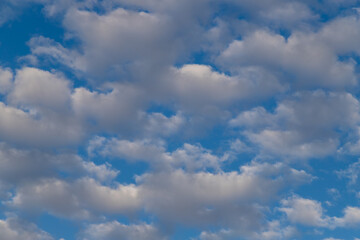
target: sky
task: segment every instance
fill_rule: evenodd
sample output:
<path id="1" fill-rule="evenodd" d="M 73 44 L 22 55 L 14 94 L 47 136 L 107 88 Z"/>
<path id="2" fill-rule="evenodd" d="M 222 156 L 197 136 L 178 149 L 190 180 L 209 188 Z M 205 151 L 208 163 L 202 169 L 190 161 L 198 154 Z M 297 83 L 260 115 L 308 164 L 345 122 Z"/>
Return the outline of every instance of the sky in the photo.
<path id="1" fill-rule="evenodd" d="M 360 0 L 354 0 L 61 0 L 1 0 L 0 5 L 0 240 L 299 240 L 360 240 L 360 85 Z"/>

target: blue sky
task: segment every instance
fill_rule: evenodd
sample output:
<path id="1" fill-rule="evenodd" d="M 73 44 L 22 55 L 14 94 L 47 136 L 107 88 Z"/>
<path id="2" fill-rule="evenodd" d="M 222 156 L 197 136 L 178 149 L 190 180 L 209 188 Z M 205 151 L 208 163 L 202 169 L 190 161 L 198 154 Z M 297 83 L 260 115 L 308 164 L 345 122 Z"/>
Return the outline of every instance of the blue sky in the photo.
<path id="1" fill-rule="evenodd" d="M 359 0 L 307 0 L 303 1 L 271 0 L 90 0 L 3 0 L 0 4 L 0 240 L 280 240 L 284 239 L 345 240 L 360 240 L 360 190 L 358 177 L 360 173 L 360 113 L 359 84 L 360 29 Z"/>

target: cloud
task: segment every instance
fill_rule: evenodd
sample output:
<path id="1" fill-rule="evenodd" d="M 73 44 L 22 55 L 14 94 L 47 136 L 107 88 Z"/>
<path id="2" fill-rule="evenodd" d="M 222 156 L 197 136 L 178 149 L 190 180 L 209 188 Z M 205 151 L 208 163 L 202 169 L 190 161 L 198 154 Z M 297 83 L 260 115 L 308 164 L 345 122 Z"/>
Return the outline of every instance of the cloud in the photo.
<path id="1" fill-rule="evenodd" d="M 360 223 L 360 208 L 356 207 L 351 207 L 349 206 L 344 209 L 344 216 L 340 218 L 335 217 L 334 219 L 335 223 L 335 226 L 342 227 L 357 227 Z"/>
<path id="2" fill-rule="evenodd" d="M 4 68 L 0 68 L 0 94 L 5 94 L 12 88 L 13 74 L 11 70 L 12 69 Z"/>
<path id="3" fill-rule="evenodd" d="M 291 199 L 282 200 L 282 208 L 279 208 L 279 210 L 285 213 L 290 221 L 293 222 L 303 224 L 303 225 L 323 227 L 329 225 L 329 218 L 324 217 L 322 207 L 320 203 L 316 201 L 295 196 L 294 195 Z"/>
<path id="4" fill-rule="evenodd" d="M 30 240 L 34 239 L 45 240 L 54 240 L 54 238 L 49 234 L 39 229 L 33 224 L 24 221 L 20 219 L 15 216 L 11 216 L 4 220 L 0 220 L 0 226 L 1 238 L 5 240 Z"/>
<path id="5" fill-rule="evenodd" d="M 320 202 L 315 200 L 307 199 L 297 196 L 290 197 L 292 198 L 285 199 L 281 201 L 282 207 L 278 209 L 285 213 L 287 217 L 291 222 L 309 226 L 324 227 L 332 229 L 340 227 L 344 227 L 348 228 L 355 227 L 360 223 L 360 208 L 356 207 L 347 206 L 343 211 L 344 215 L 341 217 L 332 217 L 325 215 L 322 207 Z"/>
<path id="6" fill-rule="evenodd" d="M 225 153 L 221 156 L 214 155 L 210 150 L 206 149 L 199 145 L 193 145 L 185 143 L 184 145 L 171 152 L 167 152 L 163 142 L 161 141 L 156 141 L 149 139 L 131 141 L 127 140 L 111 139 L 97 137 L 90 141 L 88 149 L 90 155 L 95 154 L 99 154 L 102 156 L 108 156 L 123 159 L 130 162 L 143 161 L 158 169 L 164 169 L 171 168 L 176 169 L 184 167 L 189 171 L 194 171 L 204 169 L 212 169 L 219 170 L 222 163 L 223 162 L 229 159 L 229 154 Z"/>
<path id="7" fill-rule="evenodd" d="M 286 27 L 291 29 L 298 26 L 302 24 L 304 25 L 312 20 L 315 20 L 317 16 L 310 10 L 308 6 L 300 2 L 295 1 L 277 5 L 276 5 L 267 9 L 263 9 L 259 14 L 261 19 L 268 21 L 272 23 L 281 27 Z"/>
<path id="8" fill-rule="evenodd" d="M 4 189 L 10 189 L 15 186 L 39 180 L 45 177 L 54 177 L 62 174 L 66 174 L 69 176 L 91 176 L 102 182 L 110 181 L 116 177 L 119 171 L 112 168 L 108 163 L 99 165 L 92 162 L 83 160 L 80 156 L 73 154 L 68 154 L 64 153 L 62 154 L 48 153 L 33 149 L 32 150 L 24 149 L 18 149 L 10 146 L 4 143 L 0 143 L 0 182 L 4 184 Z"/>
<path id="9" fill-rule="evenodd" d="M 143 199 L 145 199 L 144 204 L 146 210 L 155 214 L 166 223 L 180 223 L 188 225 L 195 225 L 200 226 L 213 225 L 230 227 L 234 227 L 244 234 L 258 229 L 262 218 L 261 204 L 263 204 L 275 197 L 278 192 L 290 185 L 295 185 L 311 181 L 311 176 L 304 172 L 289 168 L 280 163 L 274 165 L 253 163 L 242 167 L 239 172 L 227 172 L 213 173 L 207 172 L 187 173 L 182 170 L 178 170 L 170 172 L 148 173 L 138 178 L 137 181 L 141 189 L 140 193 Z M 283 176 L 278 179 L 279 175 Z"/>
<path id="10" fill-rule="evenodd" d="M 5 141 L 19 144 L 27 146 L 47 147 L 68 145 L 75 144 L 81 140 L 83 136 L 83 133 L 80 125 L 79 125 L 71 119 L 67 118 L 64 116 L 60 116 L 45 118 L 47 117 L 40 118 L 36 113 L 36 111 L 26 111 L 5 104 L 0 101 L 0 138 Z"/>
<path id="11" fill-rule="evenodd" d="M 355 188 L 358 182 L 358 178 L 360 173 L 360 160 L 349 165 L 347 169 L 343 170 L 340 170 L 336 172 L 338 175 L 338 176 L 347 178 L 349 180 L 348 184 L 350 185 L 352 189 L 356 189 Z"/>
<path id="12" fill-rule="evenodd" d="M 240 69 L 245 66 L 255 66 L 283 74 L 285 81 L 290 83 L 296 89 L 300 88 L 305 89 L 322 87 L 330 89 L 342 89 L 357 85 L 354 61 L 351 57 L 347 60 L 339 61 L 339 57 L 348 54 L 359 52 L 359 45 L 356 39 L 360 39 L 360 31 L 358 27 L 358 19 L 354 16 L 339 18 L 327 24 L 317 32 L 307 32 L 295 31 L 286 39 L 281 35 L 272 32 L 268 30 L 259 29 L 247 35 L 241 40 L 234 40 L 227 49 L 222 52 L 218 59 L 218 63 L 225 69 L 236 73 Z"/>
<path id="13" fill-rule="evenodd" d="M 46 108 L 58 111 L 69 106 L 70 102 L 70 82 L 66 79 L 58 74 L 54 74 L 35 68 L 24 68 L 16 72 L 14 86 L 8 97 L 10 103 L 27 108 Z"/>
<path id="14" fill-rule="evenodd" d="M 130 240 L 134 239 L 143 240 L 155 240 L 168 239 L 161 234 L 154 226 L 147 224 L 129 225 L 125 225 L 116 221 L 112 221 L 114 222 L 110 222 L 98 224 L 92 224 L 87 227 L 83 234 L 84 237 L 81 239 L 88 240 L 99 240 L 103 239 L 110 240 Z"/>
<path id="15" fill-rule="evenodd" d="M 338 201 L 333 205 L 324 200 L 333 212 L 344 211 L 338 215 L 330 215 L 311 193 L 319 184 L 310 182 L 316 178 L 326 181 L 327 174 L 339 166 L 338 175 L 349 179 L 349 192 L 357 192 L 358 163 L 345 161 L 329 164 L 324 168 L 312 159 L 325 158 L 331 163 L 333 158 L 358 153 L 359 145 L 358 56 L 360 52 L 359 14 L 355 7 L 358 0 L 298 1 L 270 0 L 197 0 L 113 0 L 109 1 L 87 0 L 4 0 L 0 5 L 0 27 L 16 32 L 26 27 L 20 12 L 36 13 L 37 29 L 30 29 L 29 52 L 23 51 L 19 43 L 23 37 L 14 39 L 13 45 L 21 53 L 3 58 L 0 69 L 0 197 L 3 212 L 14 212 L 34 222 L 43 222 L 43 216 L 50 215 L 56 223 L 63 218 L 76 228 L 78 239 L 169 239 L 182 237 L 203 240 L 265 239 L 269 240 L 301 238 L 302 232 L 309 238 L 341 235 L 337 228 L 356 228 L 360 222 L 360 210 L 346 201 Z M 0 231 L 7 239 L 53 239 L 48 233 L 12 215 L 0 221 Z M 330 199 L 345 198 L 335 188 L 326 187 Z M 296 195 L 296 187 L 308 183 L 308 188 L 299 189 L 306 198 Z M 303 163 L 311 170 L 311 175 L 298 167 Z M 341 187 L 339 179 L 332 179 L 334 186 Z M 67 232 L 67 226 L 61 224 L 59 231 Z M 15 19 L 14 24 L 3 24 Z"/>
<path id="16" fill-rule="evenodd" d="M 284 87 L 280 85 L 276 77 L 270 73 L 257 68 L 245 68 L 238 75 L 230 76 L 223 73 L 214 71 L 210 66 L 192 64 L 194 65 L 185 65 L 178 69 L 175 69 L 172 77 L 174 82 L 173 90 L 178 97 L 180 101 L 185 107 L 185 109 L 193 108 L 197 111 L 201 108 L 205 108 L 209 106 L 222 107 L 233 104 L 240 100 L 251 100 L 255 98 L 261 99 L 270 96 L 275 93 L 285 91 Z M 257 86 L 262 85 L 260 92 Z"/>
<path id="17" fill-rule="evenodd" d="M 17 188 L 15 195 L 6 205 L 32 213 L 39 213 L 46 211 L 56 216 L 79 219 L 86 219 L 106 213 L 109 214 L 129 214 L 135 211 L 141 207 L 141 201 L 138 190 L 134 185 L 124 185 L 118 184 L 114 187 L 110 187 L 102 185 L 93 179 L 87 178 L 83 178 L 72 182 L 68 182 L 60 179 L 51 178 L 49 179 L 43 179 L 37 182 L 25 184 Z"/>
<path id="18" fill-rule="evenodd" d="M 150 13 L 133 11 L 119 8 L 104 15 L 100 15 L 94 12 L 73 9 L 67 12 L 64 23 L 68 31 L 75 37 L 82 41 L 84 50 L 83 61 L 85 64 L 85 68 L 80 70 L 97 77 L 114 73 L 123 73 L 125 77 L 127 72 L 132 70 L 131 68 L 140 64 L 146 63 L 146 68 L 149 63 L 154 67 L 158 64 L 162 65 L 169 61 L 173 61 L 175 55 L 170 52 L 177 49 L 177 42 L 173 41 L 174 37 L 174 32 L 171 27 L 171 21 L 167 21 L 167 17 Z M 130 66 L 127 69 L 126 65 Z M 164 50 L 171 49 L 171 51 Z"/>
<path id="19" fill-rule="evenodd" d="M 76 88 L 72 96 L 72 104 L 76 117 L 89 126 L 90 129 L 95 127 L 95 130 L 112 132 L 121 130 L 126 133 L 126 129 L 133 128 L 133 122 L 137 120 L 141 104 L 141 92 L 132 86 L 118 85 L 113 88 L 110 88 L 109 92 L 104 93 L 95 91 L 91 91 L 85 88 Z"/>
<path id="20" fill-rule="evenodd" d="M 268 240 L 287 239 L 291 239 L 299 234 L 298 233 L 295 227 L 289 226 L 284 227 L 279 221 L 275 220 L 263 225 L 263 229 L 256 232 L 247 235 L 245 239 L 257 239 Z M 230 239 L 228 240 L 238 239 L 239 235 L 241 235 L 236 228 L 232 229 L 222 229 L 216 232 L 211 232 L 203 231 L 197 239 L 202 240 L 221 240 Z"/>
<path id="21" fill-rule="evenodd" d="M 260 107 L 247 111 L 243 112 L 229 122 L 230 126 L 244 129 L 242 133 L 252 142 L 257 146 L 260 146 L 261 151 L 265 154 L 301 159 L 316 158 L 325 156 L 335 153 L 339 145 L 341 136 L 337 134 L 336 129 L 341 129 L 346 132 L 356 129 L 359 122 L 359 102 L 354 96 L 348 93 L 334 92 L 327 93 L 323 91 L 316 91 L 312 92 L 299 92 L 278 103 L 273 114 Z"/>

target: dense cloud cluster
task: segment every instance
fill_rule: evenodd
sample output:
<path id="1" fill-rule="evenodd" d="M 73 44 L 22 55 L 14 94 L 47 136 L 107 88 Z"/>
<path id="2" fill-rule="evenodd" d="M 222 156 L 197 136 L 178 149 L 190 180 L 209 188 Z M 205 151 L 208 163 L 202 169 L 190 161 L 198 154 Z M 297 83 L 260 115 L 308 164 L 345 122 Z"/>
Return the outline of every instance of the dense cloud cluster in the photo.
<path id="1" fill-rule="evenodd" d="M 325 240 L 358 239 L 355 230 L 360 224 L 359 187 L 360 163 L 356 156 L 360 151 L 360 108 L 359 95 L 360 17 L 358 0 L 181 0 L 5 0 L 0 3 L 0 42 L 8 29 L 27 28 L 23 16 L 34 14 L 43 22 L 36 27 L 47 29 L 40 34 L 31 29 L 19 48 L 27 48 L 22 54 L 0 59 L 0 240 L 49 240 L 54 239 L 105 240 L 168 240 L 172 239 L 211 240 L 260 239 L 264 240 L 299 239 L 320 239 Z M 59 33 L 54 34 L 48 29 L 58 29 Z"/>

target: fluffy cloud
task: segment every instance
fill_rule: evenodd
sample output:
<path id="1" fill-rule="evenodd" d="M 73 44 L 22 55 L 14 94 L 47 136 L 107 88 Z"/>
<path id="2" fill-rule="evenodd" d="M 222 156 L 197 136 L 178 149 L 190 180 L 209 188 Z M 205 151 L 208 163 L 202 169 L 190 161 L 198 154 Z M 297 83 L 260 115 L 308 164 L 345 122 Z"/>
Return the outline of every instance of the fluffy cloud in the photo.
<path id="1" fill-rule="evenodd" d="M 93 91 L 83 88 L 79 88 L 75 89 L 72 98 L 72 102 L 75 115 L 79 118 L 86 124 L 90 124 L 90 127 L 97 129 L 108 131 L 116 131 L 121 130 L 125 133 L 128 128 L 133 128 L 133 121 L 138 119 L 138 111 L 141 104 L 141 94 L 138 90 L 128 86 L 120 85 L 110 89 L 110 92 L 104 93 Z"/>
<path id="2" fill-rule="evenodd" d="M 326 93 L 322 91 L 317 91 L 313 92 L 301 92 L 286 100 L 279 102 L 274 113 L 269 113 L 263 108 L 257 108 L 241 113 L 237 117 L 230 121 L 230 125 L 242 129 L 246 129 L 243 133 L 251 141 L 259 146 L 266 153 L 293 158 L 313 158 L 325 156 L 336 152 L 339 145 L 340 137 L 335 131 L 339 128 L 346 132 L 356 128 L 359 121 L 359 102 L 355 97 L 348 93 Z"/>
<path id="3" fill-rule="evenodd" d="M 155 173 L 147 173 L 136 178 L 137 185 L 123 185 L 118 183 L 113 186 L 102 185 L 98 182 L 89 178 L 81 178 L 71 182 L 53 178 L 44 179 L 20 185 L 16 190 L 14 196 L 6 202 L 7 206 L 27 212 L 38 213 L 45 211 L 54 215 L 68 218 L 87 219 L 105 214 L 115 215 L 122 214 L 131 214 L 143 209 L 147 212 L 158 216 L 160 220 L 172 224 L 180 223 L 187 224 L 193 224 L 204 227 L 213 225 L 224 226 L 228 225 L 238 229 L 237 235 L 250 234 L 252 230 L 261 228 L 261 221 L 263 214 L 261 205 L 266 203 L 275 197 L 278 192 L 290 185 L 295 186 L 310 181 L 312 177 L 305 172 L 292 169 L 280 163 L 275 165 L 255 163 L 251 165 L 243 166 L 239 172 L 217 173 L 202 172 L 188 173 L 182 170 L 162 171 Z M 277 177 L 280 173 L 282 177 Z"/>
<path id="4" fill-rule="evenodd" d="M 298 196 L 294 196 L 290 198 L 282 200 L 282 207 L 278 209 L 285 213 L 287 217 L 291 222 L 309 226 L 325 227 L 333 229 L 339 227 L 357 227 L 360 223 L 360 208 L 356 207 L 347 206 L 344 210 L 344 215 L 341 217 L 331 217 L 324 214 L 322 206 L 320 202 L 314 200 L 302 198 Z"/>
<path id="5" fill-rule="evenodd" d="M 19 218 L 12 216 L 11 216 L 4 220 L 0 220 L 0 226 L 1 238 L 5 240 L 30 240 L 34 239 L 45 240 L 54 240 L 54 238 L 52 237 L 47 233 L 41 230 L 40 230 L 34 225 L 21 220 Z"/>
<path id="6" fill-rule="evenodd" d="M 344 216 L 340 218 L 335 217 L 334 219 L 335 223 L 335 226 L 342 227 L 357 227 L 360 223 L 360 208 L 356 207 L 346 207 L 344 210 Z"/>
<path id="7" fill-rule="evenodd" d="M 88 240 L 103 240 L 101 239 L 112 240 L 118 239 L 129 240 L 135 239 L 142 240 L 163 240 L 168 238 L 162 236 L 162 235 L 154 226 L 146 224 L 132 225 L 125 225 L 115 221 L 110 222 L 99 224 L 93 224 L 87 227 L 83 234 L 84 237 L 81 239 Z"/>
<path id="8" fill-rule="evenodd" d="M 287 239 L 291 239 L 298 235 L 296 228 L 289 226 L 283 227 L 279 221 L 274 220 L 274 221 L 267 223 L 262 230 L 255 233 L 249 235 L 246 239 L 261 239 L 266 240 Z M 227 229 L 222 229 L 217 232 L 201 232 L 200 236 L 196 239 L 203 240 L 223 240 L 227 239 L 231 240 L 234 239 L 238 239 L 239 233 L 237 229 L 225 230 Z"/>
<path id="9" fill-rule="evenodd" d="M 162 65 L 167 61 L 173 61 L 174 55 L 164 49 L 176 49 L 177 42 L 173 41 L 174 37 L 170 22 L 163 16 L 150 13 L 133 11 L 119 8 L 110 12 L 105 15 L 100 15 L 94 12 L 76 10 L 74 9 L 67 13 L 65 19 L 65 25 L 71 33 L 82 41 L 85 51 L 83 58 L 85 63 L 85 69 L 80 69 L 99 77 L 106 72 L 108 76 L 112 73 L 123 73 L 125 77 L 127 73 L 133 67 L 140 66 L 149 67 L 148 64 L 155 67 L 158 64 Z M 127 62 L 130 68 L 125 68 Z"/>
<path id="10" fill-rule="evenodd" d="M 141 201 L 138 190 L 134 185 L 118 185 L 113 187 L 109 187 L 102 185 L 93 179 L 87 178 L 83 178 L 72 182 L 68 182 L 58 179 L 43 179 L 38 182 L 31 183 L 23 185 L 17 189 L 14 197 L 7 204 L 12 207 L 20 209 L 29 212 L 39 213 L 46 211 L 57 216 L 80 219 L 95 217 L 92 214 L 128 214 L 140 208 Z"/>
<path id="11" fill-rule="evenodd" d="M 323 227 L 328 225 L 329 220 L 323 214 L 323 210 L 321 204 L 318 202 L 313 200 L 301 198 L 295 196 L 295 197 L 282 201 L 282 208 L 280 208 L 280 211 L 285 212 L 289 220 L 293 222 L 311 226 L 319 226 Z"/>
<path id="12" fill-rule="evenodd" d="M 0 94 L 4 94 L 8 92 L 11 88 L 12 86 L 13 74 L 11 70 L 10 69 L 6 69 L 0 68 Z"/>
<path id="13" fill-rule="evenodd" d="M 351 193 L 356 191 L 359 163 L 339 162 L 322 167 L 321 162 L 306 161 L 306 166 L 312 175 L 299 168 L 303 159 L 326 158 L 332 163 L 333 156 L 346 157 L 359 152 L 360 146 L 358 86 L 358 66 L 360 33 L 357 0 L 296 1 L 274 0 L 197 0 L 113 0 L 109 1 L 87 0 L 5 0 L 0 3 L 0 30 L 16 32 L 26 27 L 19 14 L 30 5 L 32 11 L 42 10 L 32 22 L 38 26 L 25 32 L 31 52 L 22 51 L 18 41 L 23 41 L 21 33 L 14 43 L 20 52 L 15 56 L 2 56 L 0 72 L 0 195 L 3 212 L 15 212 L 36 222 L 32 217 L 47 214 L 76 223 L 79 239 L 162 239 L 179 238 L 183 229 L 187 237 L 204 240 L 247 239 L 286 239 L 301 238 L 303 228 L 296 225 L 306 225 L 306 238 L 313 234 L 323 234 L 314 238 L 325 238 L 338 228 L 356 228 L 360 223 L 360 209 L 346 201 L 338 201 L 333 205 L 324 200 L 335 212 L 344 209 L 340 216 L 330 216 L 321 202 L 296 195 L 296 186 L 316 180 L 323 181 L 336 168 L 338 174 L 351 180 L 348 186 Z M 54 239 L 48 234 L 14 216 L 0 221 L 0 231 L 6 240 L 31 239 Z M 334 187 L 343 179 L 331 179 L 326 186 L 328 197 L 346 199 Z M 313 192 L 315 184 L 301 190 L 306 196 Z M 17 16 L 15 24 L 1 25 Z M 145 169 L 138 169 L 138 161 L 146 164 Z M 4 41 L 4 49 L 14 47 Z M 129 176 L 134 172 L 142 172 L 140 176 Z"/>
<path id="14" fill-rule="evenodd" d="M 74 120 L 64 117 L 62 120 L 61 116 L 49 116 L 49 118 L 40 118 L 36 111 L 27 111 L 6 105 L 0 101 L 0 138 L 3 140 L 14 143 L 30 146 L 44 147 L 61 146 L 75 144 L 81 140 L 83 136 L 82 128 Z"/>
<path id="15" fill-rule="evenodd" d="M 14 86 L 11 92 L 8 96 L 9 101 L 14 104 L 26 107 L 41 107 L 49 108 L 53 110 L 58 111 L 69 106 L 70 102 L 70 82 L 63 77 L 55 74 L 34 68 L 24 68 L 18 71 L 17 71 L 14 83 Z"/>
<path id="16" fill-rule="evenodd" d="M 314 20 L 317 16 L 310 10 L 308 6 L 300 2 L 292 1 L 293 2 L 288 2 L 278 5 L 273 6 L 267 9 L 263 9 L 259 14 L 261 19 L 263 19 L 281 27 L 293 28 L 299 25 L 303 24 L 303 25 L 307 23 L 307 21 Z"/>
<path id="17" fill-rule="evenodd" d="M 76 176 L 92 176 L 100 181 L 106 182 L 115 178 L 119 171 L 112 169 L 110 165 L 108 164 L 97 165 L 89 161 L 85 161 L 80 157 L 74 154 L 55 154 L 45 153 L 38 150 L 31 150 L 17 149 L 3 143 L 0 143 L 0 182 L 2 182 L 10 187 L 17 184 L 34 181 L 46 177 L 56 176 L 64 173 Z"/>
<path id="18" fill-rule="evenodd" d="M 305 172 L 289 168 L 281 164 L 255 164 L 243 166 L 239 172 L 231 172 L 211 173 L 207 172 L 187 173 L 182 170 L 178 170 L 171 172 L 149 173 L 139 177 L 137 181 L 140 183 L 141 195 L 146 200 L 144 203 L 147 210 L 156 214 L 159 218 L 167 223 L 175 223 L 179 222 L 187 225 L 194 224 L 199 226 L 210 225 L 226 226 L 236 228 L 242 234 L 247 234 L 259 228 L 262 216 L 261 205 L 269 201 L 281 190 L 285 188 L 289 184 L 295 186 L 298 184 L 310 181 L 312 177 Z M 279 175 L 283 176 L 278 179 Z"/>
<path id="19" fill-rule="evenodd" d="M 112 168 L 108 163 L 99 165 L 89 161 L 84 161 L 79 155 L 62 153 L 64 154 L 46 153 L 38 150 L 18 149 L 12 147 L 4 143 L 0 143 L 0 197 L 3 199 L 10 199 L 14 190 L 18 187 L 28 184 L 36 184 L 40 181 L 45 178 L 57 177 L 63 175 L 73 178 L 86 176 L 90 176 L 96 179 L 100 182 L 109 182 L 118 176 L 119 171 Z"/>
<path id="20" fill-rule="evenodd" d="M 97 137 L 90 142 L 88 149 L 90 155 L 96 154 L 124 159 L 130 162 L 137 161 L 149 162 L 154 167 L 161 169 L 171 168 L 175 169 L 185 167 L 188 171 L 192 171 L 204 169 L 212 169 L 219 170 L 222 163 L 223 162 L 229 159 L 229 154 L 224 152 L 223 156 L 215 156 L 211 151 L 200 146 L 185 143 L 182 147 L 177 149 L 172 152 L 167 152 L 162 141 L 141 140 L 133 141 L 114 139 L 108 139 Z"/>
<path id="21" fill-rule="evenodd" d="M 248 100 L 265 98 L 277 92 L 281 92 L 286 89 L 280 85 L 276 77 L 269 72 L 256 68 L 244 68 L 237 76 L 229 76 L 219 72 L 213 71 L 210 66 L 202 65 L 185 65 L 179 69 L 175 69 L 174 76 L 173 75 L 174 83 L 173 90 L 178 97 L 181 103 L 184 104 L 187 109 L 195 107 L 197 111 L 202 108 L 205 108 L 209 106 L 222 107 L 235 103 L 241 100 Z M 263 85 L 261 89 L 258 88 L 259 85 Z M 254 96 L 256 92 L 256 98 Z"/>
<path id="22" fill-rule="evenodd" d="M 358 21 L 357 17 L 353 16 L 352 17 L 340 18 L 329 23 L 317 32 L 313 33 L 303 32 L 295 32 L 286 39 L 282 35 L 276 34 L 266 30 L 257 30 L 244 38 L 243 40 L 235 40 L 219 57 L 218 61 L 224 68 L 236 73 L 244 66 L 257 66 L 277 72 L 282 72 L 286 80 L 293 79 L 292 84 L 294 88 L 311 88 L 322 87 L 334 89 L 340 89 L 357 85 L 355 70 L 355 62 L 351 58 L 344 61 L 339 61 L 339 56 L 341 56 L 359 51 L 359 46 L 356 39 L 360 39 L 360 31 L 358 27 Z"/>

